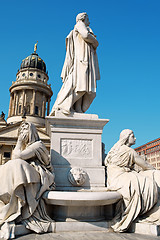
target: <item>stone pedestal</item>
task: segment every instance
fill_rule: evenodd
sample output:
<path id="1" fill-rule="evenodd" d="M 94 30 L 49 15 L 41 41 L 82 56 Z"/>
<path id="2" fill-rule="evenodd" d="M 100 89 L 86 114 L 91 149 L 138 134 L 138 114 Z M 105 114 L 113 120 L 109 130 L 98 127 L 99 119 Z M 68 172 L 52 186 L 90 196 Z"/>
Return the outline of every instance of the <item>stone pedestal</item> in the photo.
<path id="1" fill-rule="evenodd" d="M 55 220 L 51 230 L 55 232 L 62 232 L 73 231 L 77 232 L 82 231 L 108 231 L 108 228 L 113 225 L 113 219 L 115 212 L 115 204 L 123 198 L 118 192 L 107 192 L 105 185 L 105 171 L 102 165 L 102 146 L 101 137 L 104 125 L 110 120 L 104 119 L 99 119 L 97 115 L 82 114 L 74 113 L 73 115 L 67 116 L 61 114 L 57 112 L 54 117 L 46 117 L 46 121 L 47 131 L 51 138 L 51 160 L 54 168 L 55 174 L 56 191 L 46 192 L 43 197 L 47 205 L 47 211 L 51 218 Z M 160 227 L 152 224 L 133 223 L 128 231 L 156 236 L 159 235 Z"/>
<path id="2" fill-rule="evenodd" d="M 75 113 L 69 116 L 57 112 L 55 116 L 50 117 L 46 117 L 46 125 L 47 131 L 51 138 L 51 159 L 53 167 L 54 167 L 55 175 L 56 190 L 71 191 L 75 191 L 83 189 L 95 190 L 100 189 L 105 187 L 105 171 L 102 165 L 102 142 L 101 137 L 103 128 L 109 120 L 107 119 L 99 119 L 97 115 L 89 114 L 83 114 Z"/>
<path id="3" fill-rule="evenodd" d="M 99 119 L 97 115 L 75 113 L 69 116 L 66 116 L 56 111 L 56 115 L 52 117 L 46 117 L 46 129 L 51 138 L 51 159 L 55 174 L 56 191 L 50 192 L 43 196 L 47 205 L 47 211 L 51 218 L 56 221 L 56 230 L 63 229 L 62 231 L 83 231 L 83 229 L 91 230 L 90 225 L 97 226 L 93 228 L 96 230 L 105 229 L 108 225 L 105 220 L 107 213 L 111 214 L 111 209 L 113 204 L 121 199 L 121 195 L 116 193 L 107 193 L 105 186 L 105 169 L 102 165 L 102 142 L 101 137 L 104 125 L 110 120 L 106 119 Z M 106 206 L 110 206 L 109 211 Z"/>

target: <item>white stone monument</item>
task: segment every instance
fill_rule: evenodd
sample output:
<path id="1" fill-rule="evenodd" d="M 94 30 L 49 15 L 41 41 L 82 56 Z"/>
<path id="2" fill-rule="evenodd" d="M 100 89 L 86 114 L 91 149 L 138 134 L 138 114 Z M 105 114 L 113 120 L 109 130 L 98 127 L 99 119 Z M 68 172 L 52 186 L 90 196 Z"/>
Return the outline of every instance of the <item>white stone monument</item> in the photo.
<path id="1" fill-rule="evenodd" d="M 66 39 L 66 56 L 62 71 L 61 76 L 63 83 L 62 87 L 58 94 L 58 95 L 51 112 L 50 115 L 54 115 L 56 110 L 59 110 L 65 114 L 69 114 L 75 111 L 81 113 L 86 112 L 96 95 L 96 80 L 100 80 L 100 76 L 97 56 L 96 51 L 98 44 L 96 37 L 93 32 L 89 26 L 90 22 L 87 14 L 85 13 L 79 13 L 76 18 L 76 24 L 73 29 L 69 34 Z"/>
<path id="2" fill-rule="evenodd" d="M 58 95 L 49 117 L 46 117 L 46 126 L 47 132 L 50 136 L 51 140 L 51 160 L 55 174 L 56 191 L 50 192 L 46 194 L 46 202 L 51 205 L 48 209 L 50 215 L 56 222 L 56 231 L 71 231 L 96 230 L 107 230 L 108 224 L 105 220 L 106 206 L 114 203 L 121 198 L 121 194 L 106 192 L 105 183 L 105 169 L 102 165 L 102 141 L 101 137 L 104 126 L 108 123 L 109 119 L 99 119 L 97 114 L 83 114 L 89 107 L 96 95 L 96 81 L 100 78 L 96 49 L 98 45 L 98 41 L 89 26 L 89 21 L 87 13 L 81 13 L 77 15 L 75 26 L 66 39 L 66 56 L 61 76 L 63 81 L 63 85 Z M 108 210 L 108 215 L 113 213 Z"/>
<path id="3" fill-rule="evenodd" d="M 63 114 L 56 112 L 56 114 L 53 118 L 52 116 L 46 117 L 47 123 L 47 131 L 50 135 L 51 139 L 51 161 L 54 168 L 55 174 L 55 181 L 57 190 L 68 190 L 73 191 L 83 189 L 97 190 L 105 187 L 105 170 L 103 165 L 102 167 L 102 141 L 101 137 L 104 125 L 110 120 L 106 119 L 98 119 L 98 115 L 86 114 L 74 113 L 73 116 L 66 116 Z"/>
<path id="4" fill-rule="evenodd" d="M 105 230 L 109 227 L 108 222 L 105 221 L 105 215 L 112 216 L 112 207 L 107 209 L 107 206 L 113 204 L 121 199 L 121 195 L 115 192 L 107 192 L 105 185 L 105 169 L 102 165 L 102 141 L 101 137 L 104 125 L 110 120 L 106 119 L 99 119 L 97 115 L 90 114 L 74 113 L 69 116 L 66 116 L 60 112 L 56 112 L 55 116 L 50 116 L 46 117 L 46 123 L 47 131 L 50 135 L 51 139 L 51 161 L 54 168 L 56 191 L 50 192 L 45 195 L 47 204 L 51 205 L 48 209 L 50 215 L 56 222 L 56 227 L 57 231 L 72 231 L 73 227 L 75 231 L 83 231 L 84 226 L 86 230 Z M 90 222 L 95 223 L 90 225 Z"/>
<path id="5" fill-rule="evenodd" d="M 55 173 L 55 177 L 56 191 L 52 191 L 45 194 L 46 202 L 48 205 L 48 212 L 55 221 L 55 226 L 56 232 L 61 231 L 86 231 L 91 230 L 102 231 L 107 231 L 108 227 L 112 231 L 122 232 L 128 230 L 143 233 L 143 229 L 146 227 L 146 233 L 149 234 L 157 235 L 159 225 L 152 227 L 138 223 L 130 225 L 137 218 L 140 213 L 146 212 L 157 202 L 156 193 L 156 183 L 146 184 L 150 181 L 147 177 L 143 186 L 141 181 L 143 175 L 139 174 L 132 170 L 131 152 L 133 151 L 133 159 L 135 155 L 134 150 L 129 147 L 136 141 L 131 130 L 124 131 L 119 141 L 111 150 L 107 156 L 107 160 L 108 188 L 105 187 L 105 170 L 102 164 L 102 143 L 101 136 L 103 131 L 103 127 L 108 123 L 109 119 L 99 119 L 97 115 L 93 114 L 84 114 L 90 105 L 96 95 L 96 80 L 100 79 L 96 50 L 98 43 L 96 38 L 89 26 L 89 21 L 87 13 L 81 13 L 77 15 L 75 26 L 66 39 L 66 56 L 61 76 L 63 84 L 49 117 L 46 117 L 46 125 L 47 131 L 51 138 L 51 160 Z M 114 221 L 109 221 L 114 215 L 113 204 L 122 199 L 123 196 L 123 201 L 121 205 L 124 209 L 122 212 L 122 219 Z M 137 176 L 137 188 L 134 188 L 135 181 L 133 175 Z M 138 193 L 139 185 L 142 185 L 142 190 Z M 153 171 L 155 177 L 160 175 L 160 174 Z M 149 194 L 151 186 L 152 191 L 151 195 Z M 123 150 L 119 152 L 121 145 Z M 152 199 L 146 198 L 150 195 Z M 128 159 L 125 155 L 128 154 Z"/>

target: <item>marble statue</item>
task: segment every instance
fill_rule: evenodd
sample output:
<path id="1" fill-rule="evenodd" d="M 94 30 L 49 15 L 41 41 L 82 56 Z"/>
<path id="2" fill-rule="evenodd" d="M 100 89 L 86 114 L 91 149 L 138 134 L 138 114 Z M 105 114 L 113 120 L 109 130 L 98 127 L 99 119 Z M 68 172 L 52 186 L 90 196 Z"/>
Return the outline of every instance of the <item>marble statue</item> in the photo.
<path id="1" fill-rule="evenodd" d="M 51 112 L 50 115 L 54 115 L 56 110 L 60 110 L 63 114 L 70 114 L 70 112 L 77 112 L 81 113 L 86 112 L 96 95 L 96 80 L 100 79 L 99 69 L 97 56 L 96 51 L 98 44 L 96 37 L 93 32 L 89 26 L 90 22 L 87 13 L 79 13 L 76 18 L 76 24 L 73 29 L 69 34 L 66 39 L 66 55 L 65 60 L 62 71 L 61 76 L 63 83 Z"/>
<path id="2" fill-rule="evenodd" d="M 17 143 L 12 155 L 12 159 L 3 165 L 0 166 L 0 180 L 1 184 L 0 193 L 0 238 L 5 238 L 7 239 L 15 237 L 15 225 L 19 223 L 23 224 L 26 228 L 34 231 L 38 233 L 43 232 L 47 232 L 52 220 L 50 219 L 45 210 L 44 202 L 42 198 L 42 194 L 47 190 L 54 190 L 54 175 L 52 167 L 49 158 L 49 154 L 46 148 L 39 138 L 38 134 L 35 127 L 32 123 L 26 122 L 22 122 L 18 132 L 18 138 Z"/>
<path id="3" fill-rule="evenodd" d="M 143 222 L 148 222 L 156 224 L 160 224 L 160 219 L 159 198 L 158 194 L 160 187 L 160 171 L 156 170 L 146 161 L 137 154 L 136 151 L 131 148 L 131 145 L 135 144 L 136 139 L 132 130 L 126 129 L 121 132 L 119 141 L 112 147 L 107 156 L 105 160 L 105 164 L 107 167 L 107 187 L 109 191 L 116 191 L 122 195 L 123 201 L 119 209 L 119 216 L 115 218 L 115 221 L 111 229 L 116 232 L 123 232 L 127 230 L 132 222 L 137 219 L 137 217 L 141 218 Z M 134 169 L 134 165 L 140 166 L 144 170 L 139 172 Z"/>

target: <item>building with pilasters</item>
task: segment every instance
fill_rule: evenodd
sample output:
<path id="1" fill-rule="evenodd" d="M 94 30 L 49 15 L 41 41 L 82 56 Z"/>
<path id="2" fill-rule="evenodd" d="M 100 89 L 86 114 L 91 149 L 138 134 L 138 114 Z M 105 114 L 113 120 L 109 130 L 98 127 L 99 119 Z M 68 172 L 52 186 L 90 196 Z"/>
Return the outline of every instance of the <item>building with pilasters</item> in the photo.
<path id="1" fill-rule="evenodd" d="M 49 78 L 46 72 L 46 66 L 44 61 L 37 54 L 35 49 L 34 53 L 33 53 L 24 59 L 21 64 L 20 70 L 18 70 L 16 80 L 17 81 L 13 82 L 10 88 L 10 100 L 9 111 L 7 121 L 8 124 L 17 122 L 21 121 L 21 117 L 25 112 L 26 120 L 31 122 L 38 126 L 44 126 L 45 122 L 45 114 L 49 115 L 50 104 L 50 100 L 53 93 L 49 84 L 47 83 Z M 45 112 L 47 108 L 47 113 Z"/>
<path id="2" fill-rule="evenodd" d="M 160 169 L 160 138 L 158 138 L 145 144 L 136 148 L 135 149 L 136 152 L 141 156 L 145 158 L 146 158 L 147 161 L 157 169 Z"/>
<path id="3" fill-rule="evenodd" d="M 46 132 L 45 125 L 45 116 L 49 115 L 50 107 L 50 101 L 53 94 L 51 87 L 48 83 L 48 74 L 46 70 L 46 66 L 45 62 L 41 59 L 37 53 L 37 45 L 35 43 L 34 52 L 24 59 L 21 64 L 20 69 L 17 73 L 16 77 L 16 81 L 12 82 L 10 89 L 10 101 L 7 122 L 4 117 L 4 114 L 1 114 L 0 119 L 0 164 L 3 164 L 10 159 L 11 159 L 12 153 L 17 141 L 18 129 L 22 121 L 22 118 L 25 117 L 27 121 L 31 122 L 35 124 L 40 138 L 45 144 L 49 151 L 50 145 L 50 139 Z"/>

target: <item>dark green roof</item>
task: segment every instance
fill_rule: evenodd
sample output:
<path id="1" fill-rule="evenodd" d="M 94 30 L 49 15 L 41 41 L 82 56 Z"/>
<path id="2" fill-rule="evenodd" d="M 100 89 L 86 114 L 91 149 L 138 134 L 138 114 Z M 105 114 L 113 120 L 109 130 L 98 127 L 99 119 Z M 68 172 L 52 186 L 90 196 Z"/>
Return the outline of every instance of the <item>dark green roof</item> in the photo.
<path id="1" fill-rule="evenodd" d="M 20 69 L 29 68 L 36 68 L 41 70 L 45 72 L 46 72 L 46 65 L 44 61 L 40 58 L 36 52 L 33 53 L 27 57 L 22 61 Z"/>

